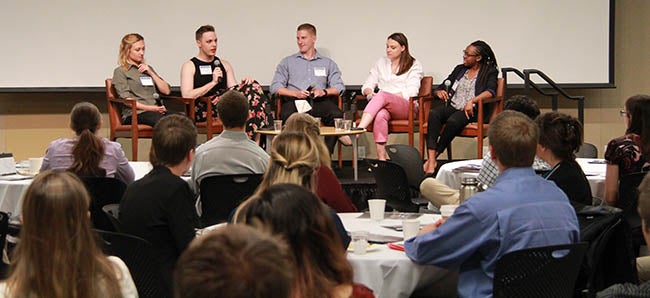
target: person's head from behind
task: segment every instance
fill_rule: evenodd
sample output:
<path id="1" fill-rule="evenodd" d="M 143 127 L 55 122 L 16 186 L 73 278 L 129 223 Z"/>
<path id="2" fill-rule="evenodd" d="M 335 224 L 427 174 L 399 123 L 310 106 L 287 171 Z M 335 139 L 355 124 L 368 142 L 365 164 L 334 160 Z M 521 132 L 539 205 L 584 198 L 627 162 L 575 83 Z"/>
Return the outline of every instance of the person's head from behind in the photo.
<path id="1" fill-rule="evenodd" d="M 314 25 L 307 23 L 303 23 L 297 27 L 297 33 L 296 38 L 297 44 L 299 48 L 300 53 L 304 54 L 314 49 L 314 46 L 317 39 L 317 33 L 316 28 Z"/>
<path id="2" fill-rule="evenodd" d="M 625 112 L 626 122 L 628 127 L 626 133 L 633 133 L 639 135 L 641 139 L 642 146 L 641 150 L 644 155 L 650 154 L 650 96 L 648 95 L 638 94 L 640 95 L 635 95 L 627 99 L 625 105 Z"/>
<path id="3" fill-rule="evenodd" d="M 70 128 L 74 131 L 78 138 L 76 143 L 72 150 L 73 162 L 69 170 L 80 176 L 90 176 L 101 177 L 105 176 L 106 171 L 99 166 L 104 156 L 104 143 L 96 134 L 101 126 L 101 114 L 96 106 L 88 102 L 79 102 L 73 107 L 70 116 Z"/>
<path id="4" fill-rule="evenodd" d="M 302 186 L 310 190 L 315 187 L 314 178 L 315 172 L 320 165 L 319 152 L 313 141 L 306 135 L 300 132 L 283 132 L 274 138 L 272 144 L 269 163 L 263 181 L 258 189 L 264 189 L 276 183 L 290 183 Z"/>
<path id="5" fill-rule="evenodd" d="M 249 106 L 247 98 L 240 92 L 235 90 L 230 90 L 223 94 L 217 104 L 217 109 L 218 115 L 226 129 L 235 129 L 236 127 L 243 130 L 249 115 Z"/>
<path id="6" fill-rule="evenodd" d="M 189 166 L 193 158 L 194 150 L 196 143 L 197 132 L 196 128 L 192 122 L 188 117 L 176 114 L 164 117 L 156 124 L 153 131 L 152 144 L 150 154 L 151 163 L 155 166 L 165 166 L 169 167 L 176 166 L 184 162 Z"/>
<path id="7" fill-rule="evenodd" d="M 213 56 L 216 54 L 218 41 L 215 29 L 212 25 L 204 25 L 200 27 L 195 31 L 195 38 L 197 45 L 199 49 L 204 55 L 209 56 Z"/>
<path id="8" fill-rule="evenodd" d="M 274 233 L 280 235 L 288 242 L 297 266 L 293 297 L 303 297 L 309 295 L 313 297 L 332 297 L 331 292 L 336 285 L 352 283 L 352 270 L 345 256 L 333 221 L 325 204 L 320 201 L 313 193 L 304 188 L 294 184 L 276 184 L 255 195 L 254 199 L 240 211 L 237 221 L 262 229 L 269 229 Z"/>
<path id="9" fill-rule="evenodd" d="M 209 298 L 221 293 L 233 298 L 246 298 L 250 297 L 265 298 L 279 297 L 286 298 L 290 297 L 293 281 L 294 272 L 292 255 L 286 244 L 276 237 L 248 226 L 235 224 L 214 230 L 195 239 L 183 253 L 178 261 L 174 274 L 174 289 L 176 298 Z"/>
<path id="10" fill-rule="evenodd" d="M 503 108 L 505 110 L 511 110 L 523 113 L 533 120 L 537 118 L 540 114 L 539 108 L 535 100 L 526 95 L 514 95 L 505 101 Z"/>
<path id="11" fill-rule="evenodd" d="M 17 297 L 57 297 L 70 296 L 75 293 L 77 297 L 92 297 L 103 291 L 119 296 L 119 289 L 114 270 L 97 246 L 91 227 L 89 212 L 90 198 L 83 184 L 73 173 L 57 170 L 49 170 L 38 174 L 27 190 L 22 206 L 22 225 L 19 244 L 14 252 L 9 282 L 13 295 Z M 102 281 L 106 289 L 96 288 Z"/>
<path id="12" fill-rule="evenodd" d="M 284 131 L 289 132 L 301 132 L 307 135 L 317 147 L 321 164 L 321 166 L 331 167 L 330 153 L 325 144 L 320 138 L 320 124 L 318 120 L 306 113 L 293 113 L 286 121 Z"/>
<path id="13" fill-rule="evenodd" d="M 537 155 L 548 161 L 549 157 L 547 153 L 552 153 L 552 159 L 558 159 L 561 161 L 575 160 L 575 154 L 579 149 L 583 142 L 583 133 L 582 124 L 576 118 L 569 115 L 554 112 L 550 112 L 539 116 L 536 120 L 539 130 L 539 142 L 537 150 Z"/>
<path id="14" fill-rule="evenodd" d="M 642 224 L 642 230 L 646 244 L 650 246 L 650 175 L 646 175 L 640 184 L 638 188 L 639 193 L 638 200 L 638 212 L 641 218 Z"/>
<path id="15" fill-rule="evenodd" d="M 138 65 L 144 62 L 145 46 L 144 40 L 143 36 L 137 33 L 131 33 L 125 35 L 121 40 L 118 58 L 118 64 L 127 71 L 130 64 Z"/>
<path id="16" fill-rule="evenodd" d="M 496 159 L 496 163 L 505 169 L 513 167 L 530 167 L 533 162 L 539 137 L 537 125 L 532 120 L 522 113 L 514 111 L 502 111 L 490 124 L 488 135 L 490 142 L 490 152 L 493 159 Z"/>

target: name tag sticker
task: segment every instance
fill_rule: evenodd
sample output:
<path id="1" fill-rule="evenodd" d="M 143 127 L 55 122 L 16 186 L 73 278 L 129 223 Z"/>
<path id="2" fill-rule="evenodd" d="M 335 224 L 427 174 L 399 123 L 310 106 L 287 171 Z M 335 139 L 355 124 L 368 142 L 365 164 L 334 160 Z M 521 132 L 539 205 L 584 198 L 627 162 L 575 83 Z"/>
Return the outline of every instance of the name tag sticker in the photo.
<path id="1" fill-rule="evenodd" d="M 199 66 L 200 74 L 203 75 L 212 75 L 212 69 L 210 65 L 201 65 Z"/>
<path id="2" fill-rule="evenodd" d="M 140 79 L 142 86 L 153 86 L 154 84 L 154 83 L 151 77 L 147 76 L 141 76 Z"/>
<path id="3" fill-rule="evenodd" d="M 327 76 L 325 67 L 315 67 L 314 70 L 314 75 L 318 77 L 323 77 Z"/>
<path id="4" fill-rule="evenodd" d="M 452 88 L 453 91 L 457 91 L 456 90 L 459 84 L 459 82 L 460 81 L 456 80 L 453 85 Z"/>

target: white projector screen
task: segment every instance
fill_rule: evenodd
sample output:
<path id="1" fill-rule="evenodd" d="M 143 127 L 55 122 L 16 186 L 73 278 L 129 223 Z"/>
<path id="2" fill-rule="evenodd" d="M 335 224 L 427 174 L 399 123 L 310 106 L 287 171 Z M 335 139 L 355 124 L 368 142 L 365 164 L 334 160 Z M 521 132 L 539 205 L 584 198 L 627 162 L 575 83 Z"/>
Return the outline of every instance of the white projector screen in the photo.
<path id="1" fill-rule="evenodd" d="M 125 33 L 138 32 L 145 37 L 147 49 L 145 59 L 173 86 L 179 86 L 181 64 L 198 53 L 193 33 L 201 24 L 215 25 L 219 41 L 217 55 L 231 62 L 237 77 L 252 76 L 263 85 L 270 84 L 277 63 L 284 57 L 297 51 L 295 32 L 297 25 L 306 22 L 314 24 L 318 31 L 317 49 L 322 54 L 330 57 L 338 63 L 346 85 L 361 85 L 372 65 L 384 52 L 386 37 L 393 32 L 404 32 L 409 39 L 411 54 L 422 62 L 426 75 L 433 75 L 435 84 L 439 84 L 455 65 L 462 62 L 461 51 L 474 40 L 482 39 L 492 46 L 500 67 L 535 68 L 543 71 L 558 83 L 575 86 L 604 86 L 613 84 L 612 47 L 610 24 L 610 0 L 466 0 L 346 1 L 342 0 L 316 1 L 279 0 L 275 1 L 156 1 L 146 0 L 134 1 L 25 0 L 4 2 L 0 11 L 0 66 L 0 90 L 20 89 L 101 87 L 117 65 L 117 54 L 120 40 Z"/>

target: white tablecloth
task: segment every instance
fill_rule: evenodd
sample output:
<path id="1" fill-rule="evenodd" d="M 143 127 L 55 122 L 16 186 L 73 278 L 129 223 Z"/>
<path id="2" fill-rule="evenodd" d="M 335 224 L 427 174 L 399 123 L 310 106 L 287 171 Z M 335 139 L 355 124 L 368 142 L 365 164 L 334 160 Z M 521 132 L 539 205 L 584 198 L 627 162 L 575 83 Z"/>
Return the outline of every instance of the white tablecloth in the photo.
<path id="1" fill-rule="evenodd" d="M 348 252 L 348 260 L 352 264 L 354 272 L 354 281 L 365 285 L 372 289 L 376 297 L 396 298 L 401 297 L 409 297 L 414 290 L 425 287 L 435 287 L 437 283 L 445 283 L 453 273 L 447 270 L 434 266 L 414 264 L 402 251 L 393 250 L 382 244 L 373 244 L 365 255 L 357 255 L 352 252 Z M 347 232 L 358 231 L 367 231 L 371 234 L 402 237 L 403 233 L 390 229 L 381 227 L 381 225 L 401 225 L 401 220 L 387 219 L 377 222 L 368 218 L 364 219 L 356 218 L 363 213 L 339 213 Z M 421 225 L 432 223 L 438 220 L 440 215 L 425 214 L 419 217 Z M 456 291 L 455 287 L 446 291 Z"/>
<path id="2" fill-rule="evenodd" d="M 21 210 L 23 197 L 28 187 L 31 183 L 33 179 L 25 179 L 27 180 L 9 181 L 0 180 L 0 211 L 9 212 L 14 215 L 20 214 Z M 153 168 L 149 162 L 129 162 L 135 173 L 135 180 L 138 180 L 148 173 Z"/>
<path id="3" fill-rule="evenodd" d="M 602 159 L 594 159 L 578 158 L 577 161 L 582 168 L 586 176 L 591 188 L 592 196 L 595 197 L 594 201 L 600 201 L 600 199 L 604 198 L 605 188 L 605 179 L 606 165 Z M 460 188 L 460 178 L 466 176 L 477 176 L 479 172 L 453 172 L 454 169 L 464 166 L 480 166 L 482 161 L 479 159 L 473 159 L 448 163 L 444 164 L 440 169 L 436 177 L 436 179 L 452 188 L 456 189 Z"/>

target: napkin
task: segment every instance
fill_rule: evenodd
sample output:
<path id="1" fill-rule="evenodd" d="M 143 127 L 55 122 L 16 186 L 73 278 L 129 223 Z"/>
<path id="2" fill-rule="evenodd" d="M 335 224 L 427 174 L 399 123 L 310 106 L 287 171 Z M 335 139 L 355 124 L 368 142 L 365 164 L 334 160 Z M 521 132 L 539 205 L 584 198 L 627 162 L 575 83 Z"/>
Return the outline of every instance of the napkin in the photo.
<path id="1" fill-rule="evenodd" d="M 299 113 L 304 113 L 309 111 L 312 109 L 311 105 L 306 101 L 308 100 L 294 100 L 296 108 Z"/>

